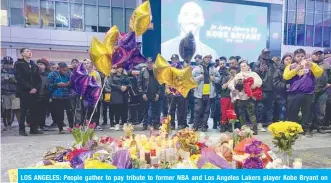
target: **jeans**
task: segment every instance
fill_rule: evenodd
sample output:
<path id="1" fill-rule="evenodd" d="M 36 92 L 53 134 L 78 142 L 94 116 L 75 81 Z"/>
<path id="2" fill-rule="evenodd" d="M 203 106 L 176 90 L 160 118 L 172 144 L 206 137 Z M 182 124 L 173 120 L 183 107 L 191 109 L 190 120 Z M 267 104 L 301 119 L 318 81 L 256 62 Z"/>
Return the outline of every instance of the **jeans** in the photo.
<path id="1" fill-rule="evenodd" d="M 210 113 L 210 100 L 209 95 L 203 95 L 202 98 L 195 98 L 195 105 L 194 110 L 195 108 L 194 119 L 194 123 L 193 128 L 207 128 L 208 126 L 208 120 Z M 202 115 L 202 119 L 201 117 Z"/>
<path id="2" fill-rule="evenodd" d="M 82 116 L 86 117 L 86 120 L 89 120 L 90 119 L 94 109 L 95 105 L 97 105 L 93 115 L 90 123 L 96 123 L 96 127 L 97 126 L 99 125 L 99 121 L 101 112 L 100 109 L 101 111 L 101 104 L 99 101 L 98 103 L 92 106 L 83 107 L 83 113 L 84 115 Z"/>
<path id="3" fill-rule="evenodd" d="M 69 127 L 72 128 L 73 128 L 73 112 L 71 107 L 71 103 L 70 99 L 52 99 L 52 103 L 55 107 L 54 108 L 55 119 L 56 123 L 58 126 L 59 130 L 63 131 L 64 119 L 64 110 L 66 111 L 69 124 Z"/>
<path id="4" fill-rule="evenodd" d="M 164 97 L 162 101 L 162 111 L 163 117 L 167 117 L 168 116 L 169 108 L 169 101 L 170 95 L 164 95 Z"/>
<path id="5" fill-rule="evenodd" d="M 44 127 L 47 125 L 45 124 L 47 112 L 47 108 L 49 104 L 49 98 L 47 97 L 40 97 L 39 99 L 38 97 L 37 104 L 38 115 L 36 117 L 37 122 L 35 123 L 37 123 L 39 127 Z"/>
<path id="6" fill-rule="evenodd" d="M 298 94 L 289 94 L 287 100 L 287 118 L 289 121 L 298 122 L 299 122 L 299 114 L 301 108 L 302 117 L 301 122 L 301 123 L 305 131 L 309 129 L 311 125 L 310 121 L 311 117 L 312 103 L 313 99 L 313 95 L 311 94 L 306 94 L 300 93 Z"/>
<path id="7" fill-rule="evenodd" d="M 311 128 L 319 129 L 321 125 L 322 127 L 323 125 L 326 112 L 326 107 L 328 96 L 328 95 L 325 91 L 323 94 L 317 95 L 315 94 L 314 98 L 313 107 L 313 115 L 312 126 Z"/>
<path id="8" fill-rule="evenodd" d="M 169 112 L 171 116 L 171 125 L 175 126 L 175 114 L 177 111 L 177 116 L 178 126 L 187 126 L 186 120 L 187 122 L 187 108 L 185 104 L 185 100 L 187 100 L 182 96 L 178 96 L 170 95 L 169 99 L 170 101 L 170 112 Z"/>
<path id="9" fill-rule="evenodd" d="M 30 131 L 34 131 L 38 129 L 38 124 L 36 118 L 38 114 L 37 107 L 37 102 L 36 104 L 37 96 L 35 95 L 21 95 L 20 98 L 20 111 L 19 130 L 21 132 L 25 132 L 25 119 L 30 125 Z M 29 115 L 28 113 L 29 110 Z"/>
<path id="10" fill-rule="evenodd" d="M 110 104 L 110 102 L 107 102 L 103 101 L 103 109 L 102 107 L 103 115 L 103 123 L 106 124 L 107 124 L 108 120 L 108 116 L 109 118 L 110 124 L 113 124 L 114 122 L 114 113 L 113 109 Z"/>
<path id="11" fill-rule="evenodd" d="M 261 101 L 259 102 L 258 103 L 256 107 L 256 114 L 257 122 L 260 123 L 264 123 L 268 125 L 272 123 L 274 119 L 273 118 L 273 108 L 275 96 L 273 92 L 265 91 L 263 91 L 263 97 Z"/>
<path id="12" fill-rule="evenodd" d="M 149 101 L 144 101 L 144 116 L 143 125 L 145 126 L 149 126 L 157 124 L 160 124 L 160 101 L 156 101 L 148 100 Z"/>
<path id="13" fill-rule="evenodd" d="M 217 97 L 215 97 L 214 107 L 214 111 L 213 116 L 214 121 L 219 122 L 221 121 L 221 108 L 220 99 Z"/>
<path id="14" fill-rule="evenodd" d="M 285 121 L 286 119 L 286 99 L 284 97 L 280 97 L 275 100 L 274 111 L 274 121 Z"/>
<path id="15" fill-rule="evenodd" d="M 190 113 L 190 122 L 192 122 L 193 124 L 194 118 L 194 97 L 193 93 L 191 93 L 188 98 L 188 103 L 189 101 L 188 108 L 188 109 Z"/>

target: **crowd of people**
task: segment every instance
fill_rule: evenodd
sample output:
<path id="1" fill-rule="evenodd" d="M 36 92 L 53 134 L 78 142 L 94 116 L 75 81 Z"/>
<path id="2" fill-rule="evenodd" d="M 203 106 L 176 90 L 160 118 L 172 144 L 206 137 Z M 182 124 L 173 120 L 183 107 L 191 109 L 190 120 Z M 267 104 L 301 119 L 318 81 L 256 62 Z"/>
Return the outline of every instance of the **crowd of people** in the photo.
<path id="1" fill-rule="evenodd" d="M 331 75 L 330 71 L 331 57 L 331 49 L 313 51 L 311 58 L 307 56 L 305 50 L 299 49 L 292 54 L 286 54 L 281 59 L 277 57 L 272 58 L 269 49 L 263 49 L 256 62 L 250 62 L 238 56 L 216 58 L 212 63 L 212 55 L 195 55 L 195 65 L 191 65 L 191 62 L 180 62 L 179 56 L 175 54 L 171 56 L 171 66 L 180 69 L 187 67 L 193 67 L 192 75 L 198 86 L 191 90 L 186 98 L 174 88 L 159 84 L 153 70 L 154 64 L 153 59 L 149 57 L 146 63 L 140 64 L 129 70 L 125 70 L 122 65 L 114 65 L 109 77 L 104 76 L 96 70 L 93 64 L 89 59 L 80 60 L 72 59 L 70 69 L 66 63 L 52 63 L 43 58 L 35 62 L 31 60 L 32 56 L 31 50 L 23 48 L 19 51 L 22 57 L 14 63 L 13 59 L 7 56 L 2 59 L 1 84 L 3 130 L 9 130 L 15 116 L 19 124 L 19 135 L 26 136 L 26 126 L 30 126 L 30 134 L 41 134 L 46 131 L 57 127 L 60 133 L 64 133 L 65 121 L 64 111 L 66 111 L 69 128 L 73 128 L 77 124 L 84 125 L 86 120 L 91 118 L 96 130 L 104 130 L 109 121 L 110 129 L 119 130 L 126 123 L 137 125 L 143 122 L 143 131 L 152 127 L 157 130 L 161 124 L 161 117 L 171 116 L 171 128 L 180 130 L 189 127 L 189 124 L 193 124 L 192 129 L 204 132 L 208 130 L 208 119 L 213 118 L 213 129 L 218 129 L 222 132 L 233 131 L 227 113 L 234 111 L 239 121 L 235 126 L 250 125 L 255 135 L 260 131 L 266 131 L 265 127 L 274 122 L 287 120 L 301 123 L 307 136 L 312 136 L 312 132 L 316 129 L 318 133 L 324 133 L 331 123 Z M 87 105 L 86 99 L 72 92 L 70 78 L 73 70 L 77 69 L 80 64 L 84 64 L 90 76 L 94 77 L 100 87 L 105 85 L 101 99 L 96 105 L 96 109 L 93 113 L 94 106 Z M 45 121 L 47 116 L 51 116 L 53 123 L 47 127 Z M 100 123 L 102 113 L 103 123 Z"/>

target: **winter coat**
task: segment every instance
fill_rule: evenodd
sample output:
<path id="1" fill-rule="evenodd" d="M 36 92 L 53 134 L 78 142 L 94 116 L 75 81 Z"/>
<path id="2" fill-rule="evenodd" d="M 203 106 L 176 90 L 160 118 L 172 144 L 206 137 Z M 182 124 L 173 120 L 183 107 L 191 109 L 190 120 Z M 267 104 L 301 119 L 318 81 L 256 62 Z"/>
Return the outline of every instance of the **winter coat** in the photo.
<path id="1" fill-rule="evenodd" d="M 69 99 L 71 98 L 70 85 L 65 87 L 60 87 L 59 88 L 58 83 L 69 83 L 71 74 L 72 73 L 68 72 L 64 74 L 62 74 L 58 71 L 55 71 L 48 74 L 48 88 L 50 92 L 52 100 L 53 99 Z"/>
<path id="2" fill-rule="evenodd" d="M 162 91 L 161 86 L 153 75 L 151 75 L 147 69 L 143 69 L 140 74 L 138 78 L 138 89 L 140 93 L 145 94 L 146 94 L 148 99 L 152 100 L 155 99 L 155 98 L 157 94 L 160 98 L 161 96 L 163 92 Z"/>
<path id="3" fill-rule="evenodd" d="M 14 68 L 6 68 L 1 69 L 1 95 L 11 95 L 16 94 L 17 90 L 17 82 L 15 78 L 15 72 Z"/>
<path id="4" fill-rule="evenodd" d="M 30 60 L 30 62 L 28 62 L 23 59 L 18 59 L 14 66 L 15 70 L 15 76 L 17 83 L 17 95 L 18 97 L 23 96 L 36 96 L 37 94 L 31 94 L 29 93 L 34 87 L 38 93 L 41 82 L 41 77 L 40 79 L 39 69 L 37 65 L 34 61 Z"/>
<path id="5" fill-rule="evenodd" d="M 320 95 L 326 92 L 326 85 L 331 82 L 329 81 L 330 77 L 330 68 L 331 70 L 329 63 L 325 61 L 321 60 L 321 61 L 315 63 L 319 66 L 323 68 L 323 73 L 320 78 L 316 78 L 315 83 L 315 93 L 316 95 Z"/>
<path id="6" fill-rule="evenodd" d="M 110 103 L 113 104 L 123 104 L 128 103 L 129 97 L 129 87 L 131 87 L 129 79 L 127 75 L 123 74 L 119 75 L 116 74 L 112 75 L 108 78 L 108 81 L 105 87 L 106 91 L 110 91 L 111 95 L 111 99 Z M 123 92 L 121 90 L 121 86 L 126 86 L 127 88 L 127 90 Z"/>
<path id="7" fill-rule="evenodd" d="M 195 67 L 192 72 L 193 79 L 198 83 L 198 88 L 197 86 L 194 90 L 194 97 L 198 98 L 202 98 L 203 88 L 204 82 L 204 78 L 199 78 L 202 72 L 203 74 L 204 72 L 204 70 L 202 65 L 198 65 L 200 66 Z M 210 66 L 208 68 L 209 73 L 209 77 L 212 76 L 214 76 L 215 80 L 214 82 L 210 81 L 209 80 L 210 88 L 209 98 L 213 98 L 216 97 L 215 83 L 220 83 L 220 75 L 219 73 L 214 67 Z"/>
<path id="8" fill-rule="evenodd" d="M 229 81 L 230 77 L 228 70 L 225 67 L 224 69 L 220 69 L 218 70 L 220 75 L 220 82 L 218 87 L 218 91 L 219 97 L 223 98 L 230 97 L 230 92 L 229 88 L 222 89 L 222 85 L 227 83 Z"/>
<path id="9" fill-rule="evenodd" d="M 284 69 L 285 71 L 285 66 L 283 65 L 279 65 L 279 66 L 274 74 L 273 78 L 274 88 L 276 90 L 274 90 L 277 96 L 282 98 L 286 96 L 287 92 L 287 87 L 286 89 L 287 82 L 283 77 Z"/>
<path id="10" fill-rule="evenodd" d="M 273 61 L 270 59 L 266 61 L 266 60 L 259 59 L 257 63 L 255 64 L 255 68 L 252 70 L 254 71 L 260 76 L 263 82 L 262 86 L 262 90 L 265 91 L 273 91 L 273 79 L 274 73 L 276 70 L 277 66 L 274 61 Z M 262 65 L 266 65 L 267 66 L 267 70 L 265 71 L 261 71 L 260 68 L 264 66 Z"/>

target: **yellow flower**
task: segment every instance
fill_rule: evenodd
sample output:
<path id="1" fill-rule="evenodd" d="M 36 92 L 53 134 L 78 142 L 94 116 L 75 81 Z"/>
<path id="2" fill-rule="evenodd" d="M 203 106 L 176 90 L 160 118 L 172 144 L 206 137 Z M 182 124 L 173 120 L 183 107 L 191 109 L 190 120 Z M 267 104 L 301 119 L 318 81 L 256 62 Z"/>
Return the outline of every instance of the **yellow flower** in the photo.
<path id="1" fill-rule="evenodd" d="M 190 160 L 195 163 L 197 163 L 197 162 L 199 159 L 201 155 L 199 154 L 195 154 L 190 156 Z"/>

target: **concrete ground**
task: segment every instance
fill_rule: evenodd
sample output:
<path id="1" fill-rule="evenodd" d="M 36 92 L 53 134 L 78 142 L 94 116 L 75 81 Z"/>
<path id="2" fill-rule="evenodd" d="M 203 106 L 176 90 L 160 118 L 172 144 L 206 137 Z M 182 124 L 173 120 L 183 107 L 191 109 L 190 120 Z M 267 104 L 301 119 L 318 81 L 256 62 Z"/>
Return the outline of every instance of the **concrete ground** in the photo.
<path id="1" fill-rule="evenodd" d="M 7 171 L 9 169 L 24 167 L 34 164 L 42 160 L 43 154 L 46 150 L 56 146 L 65 146 L 67 147 L 71 145 L 73 141 L 71 134 L 58 134 L 57 128 L 52 131 L 48 131 L 41 135 L 31 135 L 27 137 L 18 136 L 18 127 L 16 122 L 12 130 L 1 133 L 1 182 L 9 182 Z M 294 147 L 294 151 L 293 158 L 303 158 L 303 167 L 322 168 L 331 167 L 331 134 L 314 134 L 314 138 L 300 137 Z M 95 133 L 98 136 L 106 135 L 114 137 L 120 137 L 124 132 L 109 130 L 109 126 L 106 126 L 104 131 L 99 131 Z M 267 132 L 262 132 L 256 137 L 273 148 L 271 135 Z M 209 129 L 206 135 L 220 135 L 218 131 Z M 142 127 L 138 125 L 135 132 L 148 134 L 147 130 L 144 132 L 140 131 Z M 212 121 L 210 118 L 209 123 L 212 127 Z M 47 123 L 51 123 L 48 118 Z"/>

